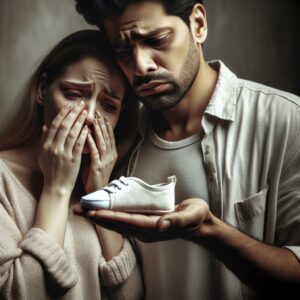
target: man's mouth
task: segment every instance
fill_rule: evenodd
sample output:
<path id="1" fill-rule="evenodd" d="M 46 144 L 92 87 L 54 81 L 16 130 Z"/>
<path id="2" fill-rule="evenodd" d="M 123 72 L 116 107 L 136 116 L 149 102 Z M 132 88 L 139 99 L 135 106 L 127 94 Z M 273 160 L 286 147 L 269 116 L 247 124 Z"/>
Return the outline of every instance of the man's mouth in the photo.
<path id="1" fill-rule="evenodd" d="M 169 83 L 157 80 L 153 80 L 149 82 L 144 84 L 139 85 L 136 89 L 138 96 L 147 96 L 161 93 L 167 91 L 171 86 L 171 84 Z"/>

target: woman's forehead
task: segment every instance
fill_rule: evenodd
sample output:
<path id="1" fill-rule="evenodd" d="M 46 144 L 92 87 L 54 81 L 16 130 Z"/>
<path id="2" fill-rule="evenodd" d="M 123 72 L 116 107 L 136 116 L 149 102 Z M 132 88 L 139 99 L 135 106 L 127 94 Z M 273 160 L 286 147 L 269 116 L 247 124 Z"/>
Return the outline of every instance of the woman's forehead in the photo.
<path id="1" fill-rule="evenodd" d="M 65 81 L 77 83 L 85 85 L 89 85 L 89 84 L 106 86 L 110 89 L 116 93 L 117 90 L 120 93 L 124 94 L 125 90 L 125 86 L 124 79 L 120 72 L 112 61 L 104 62 L 99 59 L 93 58 L 88 57 L 81 60 L 70 65 L 66 68 L 64 73 L 61 79 Z"/>

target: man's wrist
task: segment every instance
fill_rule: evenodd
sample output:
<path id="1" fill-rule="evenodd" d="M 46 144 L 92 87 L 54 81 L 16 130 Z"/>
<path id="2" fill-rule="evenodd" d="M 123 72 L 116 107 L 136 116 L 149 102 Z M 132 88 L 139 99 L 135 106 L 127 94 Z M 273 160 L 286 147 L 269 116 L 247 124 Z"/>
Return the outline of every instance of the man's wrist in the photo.
<path id="1" fill-rule="evenodd" d="M 192 241 L 193 239 L 193 241 L 202 245 L 214 243 L 219 240 L 222 239 L 222 235 L 224 235 L 224 231 L 226 231 L 226 228 L 224 228 L 228 225 L 226 224 L 216 217 L 210 212 L 209 212 L 207 217 L 205 221 L 197 226 L 197 227 L 193 233 Z"/>

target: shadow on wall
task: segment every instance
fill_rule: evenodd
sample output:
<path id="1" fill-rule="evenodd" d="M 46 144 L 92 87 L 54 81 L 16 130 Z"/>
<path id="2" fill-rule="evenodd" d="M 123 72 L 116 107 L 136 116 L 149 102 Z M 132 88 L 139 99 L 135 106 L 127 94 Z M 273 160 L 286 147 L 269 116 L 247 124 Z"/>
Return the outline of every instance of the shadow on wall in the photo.
<path id="1" fill-rule="evenodd" d="M 28 0 L 24 1 L 14 0 L 0 0 L 0 16 L 1 20 L 0 33 L 0 60 L 1 64 L 0 73 L 1 88 L 0 95 L 0 103 L 1 107 L 0 114 L 0 130 L 1 130 L 4 118 L 10 110 L 19 91 L 41 60 L 55 44 L 68 34 L 78 30 L 91 28 L 76 11 L 73 0 Z"/>
<path id="2" fill-rule="evenodd" d="M 206 59 L 213 59 L 218 58 L 223 60 L 239 77 L 255 81 L 299 95 L 300 95 L 300 78 L 298 74 L 300 66 L 300 0 L 294 0 L 224 0 L 220 1 L 216 0 L 204 0 L 208 16 L 208 25 L 209 33 L 207 42 L 205 46 L 205 51 Z"/>
<path id="3" fill-rule="evenodd" d="M 205 47 L 206 59 L 221 59 L 240 77 L 256 81 L 300 95 L 300 80 L 297 72 L 300 66 L 299 61 L 300 46 L 299 22 L 300 8 L 299 0 L 209 0 L 204 0 L 208 15 L 209 35 Z M 24 1 L 12 0 L 0 0 L 0 15 L 1 19 L 0 36 L 1 65 L 0 72 L 0 79 L 2 83 L 0 94 L 1 103 L 0 120 L 7 114 L 21 86 L 30 75 L 36 65 L 52 46 L 69 33 L 81 29 L 90 28 L 76 12 L 73 0 L 28 0 Z"/>

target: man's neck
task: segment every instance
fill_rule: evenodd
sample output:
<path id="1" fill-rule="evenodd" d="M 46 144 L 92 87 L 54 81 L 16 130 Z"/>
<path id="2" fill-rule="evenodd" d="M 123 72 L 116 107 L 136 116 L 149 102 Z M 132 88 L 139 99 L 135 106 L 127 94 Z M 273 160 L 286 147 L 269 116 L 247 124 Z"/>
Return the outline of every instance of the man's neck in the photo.
<path id="1" fill-rule="evenodd" d="M 157 132 L 160 137 L 166 140 L 173 141 L 180 140 L 202 131 L 202 125 L 201 123 L 204 112 L 209 102 L 215 88 L 218 76 L 218 73 L 210 67 L 207 63 L 203 61 L 198 74 L 190 89 L 183 99 L 174 107 L 170 110 L 159 113 L 155 113 L 152 118 L 154 130 Z"/>

